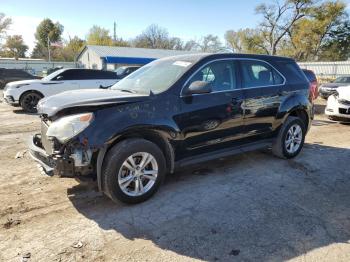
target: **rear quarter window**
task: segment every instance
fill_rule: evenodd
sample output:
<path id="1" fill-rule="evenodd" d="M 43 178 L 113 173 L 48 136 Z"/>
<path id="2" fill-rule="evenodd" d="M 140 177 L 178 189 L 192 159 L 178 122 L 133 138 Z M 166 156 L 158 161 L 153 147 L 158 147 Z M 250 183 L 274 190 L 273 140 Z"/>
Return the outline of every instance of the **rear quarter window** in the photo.
<path id="1" fill-rule="evenodd" d="M 308 80 L 303 72 L 295 61 L 279 61 L 275 63 L 278 65 L 278 69 L 286 78 L 289 83 L 295 84 L 308 82 Z"/>

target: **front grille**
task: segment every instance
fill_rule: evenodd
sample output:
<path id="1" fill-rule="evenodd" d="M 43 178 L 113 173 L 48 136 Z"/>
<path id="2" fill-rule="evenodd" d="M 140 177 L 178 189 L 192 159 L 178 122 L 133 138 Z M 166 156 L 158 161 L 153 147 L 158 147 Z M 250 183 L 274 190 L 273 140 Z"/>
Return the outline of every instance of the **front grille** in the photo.
<path id="1" fill-rule="evenodd" d="M 339 108 L 339 113 L 342 114 L 350 115 L 350 110 L 343 108 Z"/>
<path id="2" fill-rule="evenodd" d="M 46 135 L 48 129 L 48 125 L 45 121 L 41 121 L 41 141 L 43 146 L 45 150 L 48 154 L 52 154 L 54 150 L 54 142 L 48 139 L 48 137 Z"/>

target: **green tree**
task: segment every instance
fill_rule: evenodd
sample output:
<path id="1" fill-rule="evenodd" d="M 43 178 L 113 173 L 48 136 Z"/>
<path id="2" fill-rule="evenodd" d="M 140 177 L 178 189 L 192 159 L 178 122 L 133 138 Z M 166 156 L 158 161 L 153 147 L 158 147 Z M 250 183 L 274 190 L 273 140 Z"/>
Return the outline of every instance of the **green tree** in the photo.
<path id="1" fill-rule="evenodd" d="M 26 46 L 21 35 L 14 35 L 12 36 L 8 36 L 5 44 L 3 47 L 2 55 L 6 57 L 13 57 L 17 59 L 21 57 L 25 57 L 28 48 L 27 44 Z"/>
<path id="2" fill-rule="evenodd" d="M 336 30 L 346 23 L 347 23 L 348 19 L 346 12 L 346 4 L 340 1 L 326 1 L 309 9 L 309 15 L 299 21 L 292 27 L 288 33 L 291 40 L 291 48 L 294 49 L 293 56 L 294 57 L 299 60 L 318 60 L 321 52 L 325 50 L 325 45 L 329 44 L 335 38 Z"/>
<path id="3" fill-rule="evenodd" d="M 321 49 L 319 56 L 319 60 L 328 61 L 344 61 L 350 59 L 350 22 L 346 21 L 341 25 L 335 28 L 330 32 L 328 37 Z"/>
<path id="4" fill-rule="evenodd" d="M 46 47 L 48 46 L 48 39 L 52 42 L 56 42 L 61 40 L 61 36 L 63 32 L 64 28 L 59 22 L 54 23 L 51 19 L 46 18 L 38 25 L 36 30 L 35 37 L 38 42 L 41 46 Z"/>
<path id="5" fill-rule="evenodd" d="M 87 40 L 87 44 L 90 45 L 98 45 L 111 46 L 113 45 L 113 41 L 109 34 L 109 30 L 103 28 L 96 25 L 94 25 L 89 31 L 89 32 L 86 38 Z"/>
<path id="6" fill-rule="evenodd" d="M 230 30 L 225 33 L 225 39 L 228 47 L 237 53 L 247 53 L 266 54 L 270 51 L 267 49 L 260 31 L 253 29 L 248 28 L 246 29 L 241 29 L 237 31 Z"/>

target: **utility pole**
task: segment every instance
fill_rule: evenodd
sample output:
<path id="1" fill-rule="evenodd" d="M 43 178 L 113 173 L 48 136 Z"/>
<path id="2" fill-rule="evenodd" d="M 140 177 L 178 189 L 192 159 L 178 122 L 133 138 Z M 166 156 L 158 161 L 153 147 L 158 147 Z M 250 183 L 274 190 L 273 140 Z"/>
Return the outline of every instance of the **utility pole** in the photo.
<path id="1" fill-rule="evenodd" d="M 47 36 L 47 40 L 48 54 L 48 61 L 51 62 L 50 46 L 50 42 L 49 35 Z"/>
<path id="2" fill-rule="evenodd" d="M 116 22 L 114 22 L 114 36 L 113 39 L 115 43 L 116 41 Z"/>

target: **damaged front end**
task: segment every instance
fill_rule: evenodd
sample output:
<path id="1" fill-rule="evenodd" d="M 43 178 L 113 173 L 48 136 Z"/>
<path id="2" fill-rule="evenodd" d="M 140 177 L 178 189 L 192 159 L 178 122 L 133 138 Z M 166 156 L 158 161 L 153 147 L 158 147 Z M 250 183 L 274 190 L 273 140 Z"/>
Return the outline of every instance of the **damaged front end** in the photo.
<path id="1" fill-rule="evenodd" d="M 93 162 L 93 151 L 88 147 L 87 140 L 79 141 L 79 139 L 74 139 L 74 137 L 87 127 L 93 118 L 92 113 L 85 113 L 87 114 L 82 114 L 64 117 L 51 123 L 48 119 L 42 118 L 41 125 L 41 133 L 31 137 L 29 143 L 29 152 L 32 158 L 39 164 L 41 171 L 50 176 L 55 175 L 62 177 L 73 177 L 77 178 L 86 177 L 94 173 Z M 85 121 L 85 125 L 80 123 Z"/>

